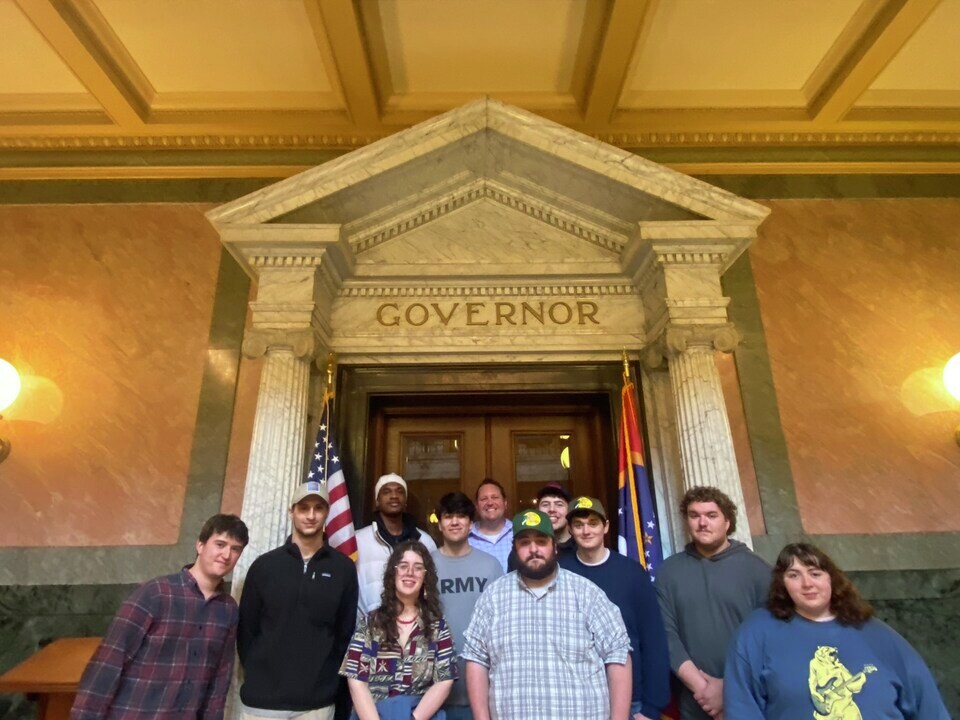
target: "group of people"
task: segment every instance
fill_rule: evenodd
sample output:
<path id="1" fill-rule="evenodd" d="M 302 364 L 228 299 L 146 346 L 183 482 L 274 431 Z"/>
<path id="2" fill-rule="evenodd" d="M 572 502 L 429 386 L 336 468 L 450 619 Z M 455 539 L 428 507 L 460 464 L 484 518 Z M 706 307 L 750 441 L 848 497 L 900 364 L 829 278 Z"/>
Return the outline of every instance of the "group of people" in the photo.
<path id="1" fill-rule="evenodd" d="M 570 496 L 561 485 L 545 485 L 538 494 L 538 506 L 507 519 L 507 493 L 496 480 L 485 479 L 472 499 L 459 491 L 443 495 L 435 511 L 441 546 L 406 513 L 407 486 L 402 477 L 391 473 L 376 481 L 374 522 L 358 531 L 357 564 L 329 547 L 323 535 L 329 504 L 325 485 L 309 481 L 297 489 L 290 504 L 292 531 L 287 542 L 252 562 L 237 605 L 221 587 L 247 542 L 247 528 L 235 515 L 216 515 L 205 524 L 197 543 L 197 560 L 179 573 L 147 582 L 125 601 L 84 674 L 71 718 L 222 718 L 236 650 L 244 673 L 239 695 L 244 720 L 263 718 L 334 719 L 344 677 L 358 720 L 659 719 L 671 701 L 671 675 L 676 681 L 680 719 L 860 720 L 871 717 L 950 720 L 929 668 L 907 642 L 879 620 L 836 564 L 818 548 L 802 543 L 785 546 L 774 567 L 733 538 L 738 508 L 716 487 L 695 487 L 685 494 L 680 508 L 692 541 L 682 551 L 663 562 L 652 579 L 640 564 L 606 548 L 611 523 L 599 498 Z"/>

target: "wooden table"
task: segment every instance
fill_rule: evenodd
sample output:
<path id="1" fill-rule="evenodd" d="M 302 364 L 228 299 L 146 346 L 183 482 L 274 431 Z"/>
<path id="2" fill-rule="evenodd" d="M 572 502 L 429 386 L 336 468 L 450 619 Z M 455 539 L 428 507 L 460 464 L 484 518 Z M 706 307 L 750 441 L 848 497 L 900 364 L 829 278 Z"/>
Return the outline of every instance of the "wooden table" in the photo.
<path id="1" fill-rule="evenodd" d="M 81 638 L 62 638 L 54 641 L 0 677 L 0 693 L 24 693 L 39 701 L 38 716 L 41 720 L 67 720 L 84 670 L 102 638 L 85 637 Z"/>

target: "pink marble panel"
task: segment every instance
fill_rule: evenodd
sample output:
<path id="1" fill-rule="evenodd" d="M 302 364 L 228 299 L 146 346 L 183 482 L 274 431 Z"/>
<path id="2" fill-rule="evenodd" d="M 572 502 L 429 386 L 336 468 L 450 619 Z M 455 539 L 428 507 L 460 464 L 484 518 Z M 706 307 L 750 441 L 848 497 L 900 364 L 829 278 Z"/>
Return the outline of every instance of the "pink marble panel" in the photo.
<path id="1" fill-rule="evenodd" d="M 220 242 L 199 205 L 94 205 L 0 206 L 0 236 L 3 246 L 0 268 L 0 355 L 39 379 L 37 395 L 19 399 L 0 423 L 0 432 L 13 439 L 13 453 L 0 468 L 1 546 L 94 546 L 170 544 L 177 540 L 217 278 Z M 62 408 L 52 414 L 47 400 L 61 392 Z"/>
<path id="2" fill-rule="evenodd" d="M 877 200 L 813 200 L 768 202 L 773 211 L 763 227 L 751 255 L 779 407 L 804 527 L 810 533 L 892 533 L 960 530 L 960 516 L 956 511 L 960 473 L 960 453 L 953 436 L 960 412 L 935 386 L 936 371 L 960 348 L 960 201 L 948 199 L 886 199 Z"/>
<path id="3" fill-rule="evenodd" d="M 254 359 L 242 357 L 240 362 L 232 422 L 230 441 L 222 500 L 222 512 L 241 514 L 246 476 L 252 438 L 261 371 L 263 362 L 262 358 Z M 248 300 L 253 300 L 257 294 L 256 283 L 252 282 Z M 251 316 L 248 305 L 246 324 L 247 329 L 251 326 Z"/>
<path id="4" fill-rule="evenodd" d="M 733 355 L 726 353 L 716 353 L 715 358 L 720 377 L 731 430 L 745 504 L 745 512 L 752 535 L 766 535 L 766 530 L 758 483 L 740 389 L 737 366 Z"/>

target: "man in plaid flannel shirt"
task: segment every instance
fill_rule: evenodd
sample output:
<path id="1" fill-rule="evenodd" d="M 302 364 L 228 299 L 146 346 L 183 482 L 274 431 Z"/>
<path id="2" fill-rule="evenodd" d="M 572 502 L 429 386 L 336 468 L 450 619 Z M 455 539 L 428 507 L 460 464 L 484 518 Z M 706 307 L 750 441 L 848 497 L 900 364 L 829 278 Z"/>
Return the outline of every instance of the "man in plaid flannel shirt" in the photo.
<path id="1" fill-rule="evenodd" d="M 154 720 L 192 718 L 221 720 L 234 662 L 238 609 L 235 601 L 223 591 L 223 578 L 232 570 L 249 539 L 246 525 L 235 515 L 216 514 L 204 524 L 196 544 L 197 560 L 176 574 L 156 578 L 139 587 L 121 606 L 107 633 L 84 672 L 70 716 L 71 720 L 109 719 L 114 720 Z"/>

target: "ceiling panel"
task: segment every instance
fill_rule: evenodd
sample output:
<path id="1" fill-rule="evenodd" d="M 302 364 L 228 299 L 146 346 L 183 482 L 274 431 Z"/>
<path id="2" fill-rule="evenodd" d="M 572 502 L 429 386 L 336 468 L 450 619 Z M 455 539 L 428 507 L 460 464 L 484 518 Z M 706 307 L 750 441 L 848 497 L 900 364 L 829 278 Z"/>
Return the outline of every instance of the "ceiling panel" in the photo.
<path id="1" fill-rule="evenodd" d="M 670 0 L 658 4 L 625 83 L 622 104 L 626 107 L 658 107 L 803 106 L 807 102 L 802 92 L 804 85 L 858 8 L 862 0 L 794 0 L 790 2 L 772 2 L 768 0 Z"/>
<path id="2" fill-rule="evenodd" d="M 303 3 L 291 0 L 105 0 L 96 0 L 96 5 L 158 93 L 332 93 L 333 89 Z"/>
<path id="3" fill-rule="evenodd" d="M 74 106 L 78 104 L 97 105 L 86 89 L 19 9 L 12 0 L 0 0 L 0 27 L 2 31 L 2 41 L 0 45 L 0 93 L 33 97 L 37 106 L 51 107 L 51 98 L 43 96 L 55 95 L 60 102 Z M 3 108 L 8 108 L 10 103 L 0 99 Z M 19 102 L 31 102 L 29 98 L 20 97 Z"/>
<path id="4" fill-rule="evenodd" d="M 960 35 L 960 0 L 627 0 L 0 0 L 0 149 L 221 148 L 228 150 L 347 149 L 362 145 L 486 94 L 622 147 L 769 148 L 850 145 L 876 148 L 914 146 L 924 172 L 957 172 L 955 147 L 960 136 L 960 66 L 954 46 Z M 206 168 L 205 161 L 149 169 L 158 176 L 280 176 L 271 155 L 262 164 Z M 30 168 L 0 166 L 0 178 L 35 178 L 51 172 L 49 162 Z M 740 164 L 714 160 L 686 166 L 700 172 L 733 172 Z M 786 172 L 792 164 L 750 161 L 748 170 Z M 72 154 L 64 160 L 63 177 L 86 177 Z M 807 166 L 834 172 L 837 162 L 821 165 L 815 152 Z M 90 177 L 108 177 L 112 171 L 91 165 Z M 836 161 L 858 173 L 868 166 Z M 907 171 L 895 162 L 884 171 Z"/>
<path id="5" fill-rule="evenodd" d="M 874 81 L 869 90 L 864 93 L 856 103 L 856 107 L 888 107 L 895 106 L 922 107 L 960 105 L 960 54 L 957 49 L 960 39 L 960 0 L 944 0 L 930 15 L 926 21 Z"/>
<path id="6" fill-rule="evenodd" d="M 376 68 L 394 94 L 421 93 L 570 93 L 576 58 L 585 22 L 589 23 L 587 4 L 598 0 L 408 0 L 368 0 L 362 4 L 367 27 L 377 29 L 368 40 L 375 45 L 379 43 L 386 68 Z"/>

